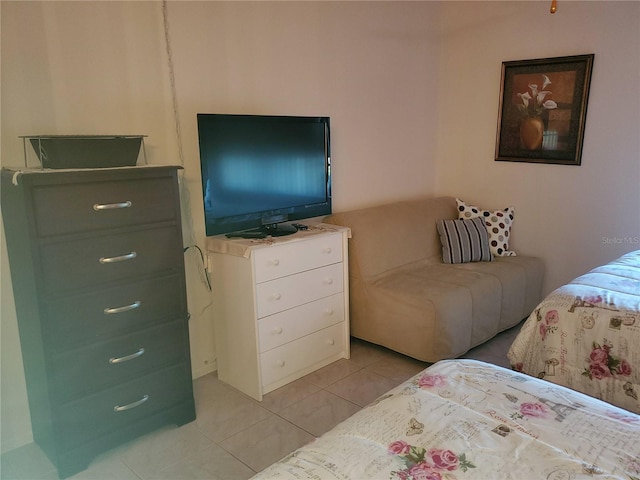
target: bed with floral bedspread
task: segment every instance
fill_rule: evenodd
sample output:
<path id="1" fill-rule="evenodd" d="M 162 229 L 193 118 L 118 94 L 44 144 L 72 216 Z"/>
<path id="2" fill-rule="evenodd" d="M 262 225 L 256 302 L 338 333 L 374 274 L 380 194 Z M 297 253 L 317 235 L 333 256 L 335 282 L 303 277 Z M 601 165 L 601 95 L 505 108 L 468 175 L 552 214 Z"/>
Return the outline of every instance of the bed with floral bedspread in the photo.
<path id="1" fill-rule="evenodd" d="M 596 268 L 554 291 L 540 303 L 524 324 L 508 353 L 509 361 L 514 369 L 587 394 L 606 401 L 636 413 L 640 413 L 640 250 L 626 254 L 612 262 Z"/>
<path id="2" fill-rule="evenodd" d="M 640 416 L 585 395 L 524 374 L 474 360 L 446 360 L 437 363 L 395 388 L 327 433 L 256 475 L 253 479 L 382 479 L 387 480 L 542 479 L 555 480 L 594 477 L 601 479 L 639 479 L 640 472 Z"/>

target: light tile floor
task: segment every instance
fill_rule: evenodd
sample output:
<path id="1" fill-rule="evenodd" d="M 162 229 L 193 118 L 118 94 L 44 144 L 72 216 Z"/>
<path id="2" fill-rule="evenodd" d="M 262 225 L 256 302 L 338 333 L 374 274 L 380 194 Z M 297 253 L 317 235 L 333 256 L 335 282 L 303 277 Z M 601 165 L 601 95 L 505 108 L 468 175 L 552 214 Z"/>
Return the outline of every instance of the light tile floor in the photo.
<path id="1" fill-rule="evenodd" d="M 179 428 L 168 426 L 96 457 L 88 469 L 70 478 L 74 480 L 186 480 L 194 479 L 221 480 L 247 479 L 257 472 L 330 429 L 393 387 L 425 368 L 427 364 L 353 338 L 350 359 L 339 361 L 266 395 L 262 402 L 257 402 L 218 380 L 215 373 L 198 378 L 194 382 L 197 417 L 195 421 Z M 0 458 L 0 478 L 6 480 L 41 480 L 58 478 L 55 469 L 36 444 L 30 444 L 6 453 Z M 509 367 L 506 353 L 519 329 L 519 324 L 463 356 Z"/>

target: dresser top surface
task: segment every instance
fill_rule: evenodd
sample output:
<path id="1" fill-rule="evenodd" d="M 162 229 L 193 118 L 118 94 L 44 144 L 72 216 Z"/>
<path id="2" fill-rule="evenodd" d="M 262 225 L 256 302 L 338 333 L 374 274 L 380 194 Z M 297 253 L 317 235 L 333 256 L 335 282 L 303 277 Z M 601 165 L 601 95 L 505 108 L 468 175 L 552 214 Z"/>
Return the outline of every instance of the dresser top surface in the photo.
<path id="1" fill-rule="evenodd" d="M 37 174 L 50 174 L 76 172 L 97 172 L 132 171 L 137 171 L 145 169 L 159 169 L 163 168 L 176 169 L 182 169 L 183 167 L 179 165 L 157 164 L 150 164 L 146 165 L 142 165 L 119 167 L 87 168 L 54 169 L 48 168 L 30 168 L 15 166 L 10 166 L 2 167 L 2 172 L 14 174 L 16 173 L 24 175 Z"/>
<path id="2" fill-rule="evenodd" d="M 261 248 L 267 248 L 273 245 L 278 245 L 305 240 L 322 234 L 335 233 L 346 233 L 350 238 L 350 228 L 340 226 L 320 223 L 309 226 L 308 230 L 300 230 L 294 234 L 280 237 L 270 237 L 259 239 L 228 238 L 224 235 L 219 235 L 206 238 L 206 250 L 210 252 L 234 255 L 249 258 L 254 250 Z"/>
<path id="3" fill-rule="evenodd" d="M 173 175 L 176 171 L 180 170 L 184 167 L 177 165 L 143 165 L 141 166 L 95 168 L 69 169 L 51 169 L 8 167 L 2 167 L 1 172 L 3 182 L 9 182 L 16 186 L 24 179 L 33 184 L 41 183 L 43 184 L 54 183 L 60 180 L 74 181 L 81 182 L 87 180 L 91 180 L 115 178 L 154 176 L 170 173 Z"/>

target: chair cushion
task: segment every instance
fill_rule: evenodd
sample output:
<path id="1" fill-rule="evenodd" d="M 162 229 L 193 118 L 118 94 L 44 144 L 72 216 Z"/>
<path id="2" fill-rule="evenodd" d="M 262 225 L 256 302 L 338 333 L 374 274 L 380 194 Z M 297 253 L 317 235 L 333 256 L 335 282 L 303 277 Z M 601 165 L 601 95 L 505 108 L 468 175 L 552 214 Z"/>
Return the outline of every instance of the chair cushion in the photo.
<path id="1" fill-rule="evenodd" d="M 460 199 L 456 199 L 458 210 L 458 218 L 463 219 L 469 219 L 479 217 L 483 218 L 489 236 L 490 248 L 492 253 L 497 256 L 515 256 L 516 252 L 509 250 L 509 244 L 511 229 L 514 217 L 514 207 L 509 207 L 493 211 L 483 210 L 475 206 L 468 205 Z"/>
<path id="2" fill-rule="evenodd" d="M 441 219 L 436 222 L 442 248 L 443 263 L 452 264 L 482 261 L 492 261 L 493 257 L 489 245 L 489 237 L 482 218 L 478 217 L 470 219 L 459 219 L 455 220 Z"/>

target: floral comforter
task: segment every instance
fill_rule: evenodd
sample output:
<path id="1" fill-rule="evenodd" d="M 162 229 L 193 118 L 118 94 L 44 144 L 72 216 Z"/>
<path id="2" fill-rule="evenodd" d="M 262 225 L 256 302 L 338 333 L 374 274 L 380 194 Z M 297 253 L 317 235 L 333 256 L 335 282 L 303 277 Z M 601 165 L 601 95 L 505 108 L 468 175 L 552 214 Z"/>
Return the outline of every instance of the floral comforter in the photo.
<path id="1" fill-rule="evenodd" d="M 596 476 L 601 479 L 639 479 L 640 472 L 640 416 L 585 395 L 523 374 L 473 360 L 446 360 L 437 363 L 389 392 L 327 433 L 256 475 L 253 479 L 379 479 L 390 480 L 539 479 L 558 480 Z"/>
<path id="2" fill-rule="evenodd" d="M 588 273 L 557 289 L 541 302 L 524 324 L 509 350 L 508 357 L 514 369 L 587 394 L 606 401 L 636 413 L 640 413 L 640 250 L 625 255 L 610 263 L 592 270 Z"/>

